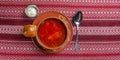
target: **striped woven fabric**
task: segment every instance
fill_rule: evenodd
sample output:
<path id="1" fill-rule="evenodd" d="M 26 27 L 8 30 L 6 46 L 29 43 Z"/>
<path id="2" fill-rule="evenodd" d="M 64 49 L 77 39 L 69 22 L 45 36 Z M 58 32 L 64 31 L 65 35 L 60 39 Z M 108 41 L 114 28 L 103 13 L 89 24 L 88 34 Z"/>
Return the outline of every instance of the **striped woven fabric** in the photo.
<path id="1" fill-rule="evenodd" d="M 120 0 L 0 0 L 0 60 L 52 60 L 89 60 L 87 59 L 92 60 L 119 60 L 120 58 Z M 79 29 L 79 49 L 76 53 L 74 50 L 75 38 L 75 27 L 73 24 L 74 30 L 74 34 L 73 39 L 66 49 L 63 51 L 57 54 L 44 54 L 33 44 L 31 39 L 30 38 L 26 38 L 23 36 L 21 31 L 22 31 L 23 26 L 27 24 L 31 24 L 33 22 L 34 18 L 27 18 L 24 12 L 25 8 L 30 4 L 36 4 L 38 7 L 40 11 L 39 14 L 40 14 L 47 11 L 57 11 L 65 15 L 69 18 L 70 22 L 72 19 L 72 18 L 77 11 L 82 11 L 83 15 L 83 20 L 81 25 Z"/>

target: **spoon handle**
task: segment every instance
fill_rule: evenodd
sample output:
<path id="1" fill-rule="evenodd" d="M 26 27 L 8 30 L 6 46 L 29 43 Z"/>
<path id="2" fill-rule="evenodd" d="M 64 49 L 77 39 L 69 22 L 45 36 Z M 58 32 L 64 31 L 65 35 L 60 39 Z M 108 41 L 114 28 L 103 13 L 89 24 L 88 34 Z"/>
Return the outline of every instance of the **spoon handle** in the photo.
<path id="1" fill-rule="evenodd" d="M 78 37 L 79 25 L 77 25 L 76 28 L 76 40 L 75 47 L 75 51 L 78 51 L 78 45 L 79 41 L 78 43 Z"/>

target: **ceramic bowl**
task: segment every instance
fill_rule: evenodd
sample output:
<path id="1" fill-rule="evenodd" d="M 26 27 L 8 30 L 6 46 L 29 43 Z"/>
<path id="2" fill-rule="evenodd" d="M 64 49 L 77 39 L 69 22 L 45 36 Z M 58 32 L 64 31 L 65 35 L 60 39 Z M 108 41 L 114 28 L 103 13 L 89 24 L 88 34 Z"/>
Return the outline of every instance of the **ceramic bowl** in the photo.
<path id="1" fill-rule="evenodd" d="M 72 39 L 73 34 L 73 30 L 72 25 L 70 21 L 71 20 L 67 20 L 69 19 L 64 15 L 58 12 L 52 11 L 47 11 L 49 12 L 45 12 L 41 14 L 34 20 L 32 24 L 26 25 L 24 27 L 24 33 L 23 31 L 24 36 L 28 37 L 32 37 L 32 39 L 36 46 L 42 50 L 43 52 L 48 53 L 57 53 L 65 49 Z M 49 44 L 50 45 L 47 45 L 42 41 L 44 38 L 42 39 L 43 38 L 40 38 L 38 33 L 39 31 L 40 30 L 42 30 L 43 32 L 42 33 L 44 34 L 40 34 L 40 36 L 43 35 L 48 35 L 50 34 L 46 34 L 44 31 L 46 28 L 44 29 L 43 27 L 43 31 L 42 29 L 40 29 L 40 27 L 41 26 L 46 22 L 50 20 L 51 19 L 57 21 L 65 28 L 63 28 L 64 32 L 64 33 L 57 33 L 53 34 L 56 36 L 52 36 L 53 39 L 57 39 L 58 36 L 59 37 L 59 39 L 58 40 L 61 38 L 63 38 L 64 39 L 62 43 L 59 44 L 59 42 L 56 42 L 52 43 L 51 41 L 47 42 L 49 41 L 45 42 Z M 50 32 L 56 31 L 55 30 L 51 31 L 48 29 L 48 28 L 53 29 L 55 28 L 49 26 L 49 27 L 46 29 Z M 60 38 L 59 36 L 59 34 L 63 34 L 64 35 L 60 35 L 61 36 Z M 65 35 L 64 38 L 62 36 Z M 55 43 L 56 45 L 55 47 L 54 45 Z M 53 45 L 54 47 L 50 47 Z M 47 39 L 49 38 L 45 38 L 45 40 L 46 39 Z M 56 34 L 58 35 L 55 35 Z"/>

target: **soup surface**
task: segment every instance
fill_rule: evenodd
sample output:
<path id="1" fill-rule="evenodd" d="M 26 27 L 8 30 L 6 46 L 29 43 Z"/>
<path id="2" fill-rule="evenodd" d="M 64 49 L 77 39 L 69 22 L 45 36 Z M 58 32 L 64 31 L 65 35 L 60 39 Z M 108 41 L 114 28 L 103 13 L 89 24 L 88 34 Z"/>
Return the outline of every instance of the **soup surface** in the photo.
<path id="1" fill-rule="evenodd" d="M 42 43 L 48 47 L 49 47 L 53 48 L 61 45 L 64 41 L 66 37 L 67 32 L 65 27 L 63 23 L 57 19 L 53 18 L 48 18 L 50 19 L 47 19 L 39 25 L 37 35 L 38 33 L 38 36 Z"/>

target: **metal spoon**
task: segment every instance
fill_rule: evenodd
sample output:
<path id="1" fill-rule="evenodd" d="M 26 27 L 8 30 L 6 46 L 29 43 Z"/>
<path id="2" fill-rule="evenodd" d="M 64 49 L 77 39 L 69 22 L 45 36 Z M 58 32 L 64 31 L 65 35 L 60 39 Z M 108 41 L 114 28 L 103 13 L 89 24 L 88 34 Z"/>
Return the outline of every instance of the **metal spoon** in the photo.
<path id="1" fill-rule="evenodd" d="M 74 15 L 72 22 L 73 20 L 73 22 L 76 26 L 76 40 L 75 47 L 75 51 L 79 50 L 78 49 L 78 35 L 79 31 L 78 33 L 79 29 L 79 25 L 81 24 L 82 18 L 82 12 L 78 11 L 75 16 Z"/>

